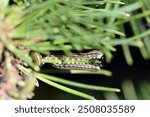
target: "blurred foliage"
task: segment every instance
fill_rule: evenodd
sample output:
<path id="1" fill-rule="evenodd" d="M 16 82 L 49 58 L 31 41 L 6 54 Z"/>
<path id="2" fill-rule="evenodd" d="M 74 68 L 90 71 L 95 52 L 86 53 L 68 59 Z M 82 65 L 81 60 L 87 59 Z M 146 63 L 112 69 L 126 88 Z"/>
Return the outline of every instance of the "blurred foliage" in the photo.
<path id="1" fill-rule="evenodd" d="M 124 99 L 129 100 L 149 100 L 150 98 L 150 83 L 147 81 L 143 81 L 139 83 L 138 82 L 138 86 L 134 81 L 130 80 L 133 78 L 129 78 L 131 79 L 126 79 L 122 81 L 122 93 L 118 95 L 118 94 L 110 92 L 106 92 L 103 94 L 105 99 L 110 100 L 116 100 L 120 99 L 120 100 Z"/>
<path id="2" fill-rule="evenodd" d="M 147 30 L 146 24 L 147 26 L 150 22 L 149 18 L 150 14 L 149 9 L 150 3 L 145 0 L 125 1 L 125 4 L 119 0 L 90 0 L 92 1 L 84 0 L 12 0 L 1 0 L 0 3 L 0 13 L 0 80 L 3 82 L 10 81 L 11 78 L 17 79 L 14 75 L 18 74 L 17 77 L 20 77 L 25 84 L 28 85 L 33 84 L 28 90 L 23 90 L 26 92 L 32 92 L 35 86 L 37 85 L 36 78 L 52 86 L 70 93 L 83 97 L 87 99 L 94 99 L 94 97 L 76 90 L 66 87 L 67 85 L 94 90 L 106 91 L 119 92 L 119 89 L 106 87 L 96 86 L 85 84 L 80 83 L 60 78 L 43 73 L 39 66 L 35 65 L 32 59 L 29 55 L 29 51 L 35 51 L 39 53 L 43 56 L 48 56 L 51 52 L 60 51 L 64 52 L 66 54 L 71 54 L 73 50 L 80 52 L 84 50 L 98 50 L 102 52 L 106 55 L 106 61 L 109 63 L 113 57 L 112 52 L 116 52 L 116 46 L 121 45 L 123 49 L 124 55 L 126 60 L 129 65 L 132 65 L 133 63 L 132 55 L 129 47 L 132 46 L 139 48 L 142 55 L 144 59 L 150 59 L 150 39 L 149 41 L 150 30 Z M 7 64 L 13 65 L 12 60 L 18 60 L 15 68 L 15 72 L 11 70 L 10 66 L 5 65 L 5 61 L 8 59 L 7 52 L 11 58 Z M 96 74 L 104 74 L 109 76 L 112 74 L 106 70 L 101 71 Z M 19 99 L 18 98 L 8 91 L 6 94 L 15 99 Z M 31 76 L 34 80 L 34 82 L 26 82 L 25 83 L 26 79 L 31 79 Z M 18 86 L 18 82 L 13 82 L 12 85 Z M 127 31 L 124 26 L 125 24 L 129 25 Z M 73 71 L 70 73 L 77 73 L 81 71 Z M 11 72 L 10 76 L 7 72 Z M 131 32 L 128 31 L 129 27 Z M 84 72 L 87 73 L 93 73 L 91 72 Z M 4 90 L 1 87 L 0 90 Z M 16 92 L 20 92 L 17 89 Z"/>
<path id="3" fill-rule="evenodd" d="M 125 3 L 128 4 L 139 4 L 140 7 L 137 9 L 129 13 L 131 15 L 128 20 L 121 21 L 117 24 L 122 24 L 124 21 L 124 25 L 128 25 L 128 28 L 125 29 L 123 25 L 121 28 L 122 32 L 124 32 L 127 36 L 128 37 L 132 36 L 136 37 L 138 35 L 143 34 L 147 31 L 149 30 L 150 17 L 149 13 L 150 15 L 149 9 L 150 11 L 150 1 L 146 0 L 126 0 Z M 132 77 L 129 77 L 122 81 L 122 96 L 119 95 L 115 93 L 104 93 L 104 97 L 107 99 L 123 99 L 134 100 L 139 99 L 146 100 L 150 99 L 150 84 L 149 80 L 146 81 L 144 80 L 137 84 L 135 81 L 132 81 Z M 148 60 L 150 59 L 150 36 L 148 35 L 143 37 L 139 44 L 141 43 L 141 47 L 139 49 L 140 52 L 143 58 L 143 59 Z M 123 45 L 122 47 L 126 60 L 129 65 L 132 65 L 134 60 L 133 61 L 131 50 L 130 52 L 130 47 L 127 45 Z M 144 72 L 142 77 L 146 77 L 145 76 Z M 130 29 L 131 32 L 128 31 L 129 27 Z M 141 38 L 140 36 L 139 38 Z M 131 34 L 128 34 L 129 33 Z"/>

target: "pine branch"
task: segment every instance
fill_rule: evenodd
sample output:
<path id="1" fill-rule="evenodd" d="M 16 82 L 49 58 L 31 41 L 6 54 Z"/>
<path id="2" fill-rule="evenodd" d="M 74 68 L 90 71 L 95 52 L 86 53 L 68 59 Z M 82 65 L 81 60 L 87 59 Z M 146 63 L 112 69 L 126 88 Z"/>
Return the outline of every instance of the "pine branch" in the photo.
<path id="1" fill-rule="evenodd" d="M 130 46 L 134 46 L 142 48 L 141 52 L 144 58 L 149 58 L 150 56 L 149 47 L 147 43 L 149 43 L 149 38 L 147 37 L 150 33 L 150 31 L 147 31 L 144 26 L 140 29 L 134 25 L 138 22 L 134 21 L 142 17 L 146 17 L 146 20 L 149 21 L 149 14 L 147 11 L 147 7 L 143 10 L 142 1 L 138 1 L 128 5 L 124 5 L 124 3 L 118 0 L 103 0 L 99 1 L 95 0 L 90 1 L 84 0 L 43 0 L 25 0 L 13 0 L 16 4 L 11 5 L 9 0 L 4 1 L 0 3 L 5 7 L 0 9 L 0 55 L 0 74 L 2 79 L 5 79 L 5 74 L 7 74 L 4 64 L 8 57 L 3 55 L 8 55 L 13 57 L 7 64 L 12 64 L 12 60 L 20 60 L 16 67 L 19 72 L 15 73 L 15 75 L 20 75 L 18 76 L 26 80 L 26 76 L 35 78 L 35 77 L 50 85 L 63 90 L 76 95 L 90 99 L 92 99 L 89 95 L 70 89 L 58 84 L 51 79 L 46 79 L 45 77 L 41 77 L 40 71 L 40 67 L 34 63 L 33 58 L 29 55 L 30 51 L 35 51 L 44 56 L 48 56 L 51 52 L 60 51 L 65 54 L 71 54 L 73 49 L 78 52 L 85 50 L 98 50 L 104 53 L 106 57 L 107 62 L 110 62 L 113 56 L 112 51 L 116 51 L 116 45 L 123 45 L 125 57 L 128 64 L 131 64 L 132 62 L 130 51 L 128 48 Z M 126 22 L 130 22 L 134 31 L 134 36 L 127 38 L 125 35 L 126 32 L 122 29 L 120 29 L 124 24 Z M 114 91 L 118 93 L 119 89 L 111 89 L 107 88 L 102 91 Z M 106 72 L 104 69 L 100 74 L 110 75 L 110 72 Z M 138 9 L 142 9 L 143 13 L 132 13 L 138 10 Z M 13 94 L 9 94 L 9 97 L 16 98 Z M 12 75 L 8 76 L 8 78 L 16 78 Z M 36 84 L 34 81 L 32 89 Z M 143 24 L 140 21 L 138 26 Z M 86 85 L 82 85 L 82 87 L 86 88 Z M 92 90 L 96 86 L 91 86 Z M 49 78 L 53 78 L 51 75 Z M 33 92 L 30 89 L 29 92 Z M 119 37 L 119 39 L 115 37 Z M 81 83 L 77 83 L 78 85 Z"/>

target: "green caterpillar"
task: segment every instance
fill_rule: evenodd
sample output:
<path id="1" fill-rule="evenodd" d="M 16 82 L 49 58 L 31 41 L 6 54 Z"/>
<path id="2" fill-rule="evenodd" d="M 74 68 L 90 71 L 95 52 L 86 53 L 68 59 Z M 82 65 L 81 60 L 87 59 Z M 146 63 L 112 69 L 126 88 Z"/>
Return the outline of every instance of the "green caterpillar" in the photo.
<path id="1" fill-rule="evenodd" d="M 104 54 L 102 52 L 96 50 L 86 53 L 75 53 L 70 56 L 62 55 L 51 55 L 47 57 L 42 58 L 41 55 L 38 54 L 34 52 L 30 52 L 30 55 L 34 61 L 37 65 L 41 65 L 42 64 L 46 62 L 44 61 L 55 61 L 54 63 L 52 62 L 51 63 L 52 66 L 59 69 L 78 69 L 82 70 L 97 71 L 101 69 L 102 69 L 103 65 L 102 66 L 102 62 L 104 59 Z"/>

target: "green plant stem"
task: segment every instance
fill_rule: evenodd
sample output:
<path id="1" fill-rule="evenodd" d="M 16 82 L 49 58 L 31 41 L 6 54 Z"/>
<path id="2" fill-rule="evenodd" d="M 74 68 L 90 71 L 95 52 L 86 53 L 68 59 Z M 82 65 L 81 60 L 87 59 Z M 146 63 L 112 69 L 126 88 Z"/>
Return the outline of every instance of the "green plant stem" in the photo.
<path id="1" fill-rule="evenodd" d="M 36 73 L 34 72 L 35 75 L 38 76 L 42 77 L 55 82 L 61 83 L 67 85 L 78 87 L 92 90 L 107 91 L 116 92 L 120 92 L 120 90 L 116 88 L 112 88 L 100 86 L 91 85 L 87 84 L 80 83 L 68 80 L 67 80 L 60 78 L 49 75 L 38 73 Z"/>
<path id="2" fill-rule="evenodd" d="M 38 75 L 36 75 L 37 78 L 42 81 L 54 87 L 69 93 L 82 97 L 86 99 L 90 99 L 91 100 L 96 99 L 94 97 L 84 93 L 74 90 L 69 88 L 56 83 L 49 80 L 41 77 Z"/>

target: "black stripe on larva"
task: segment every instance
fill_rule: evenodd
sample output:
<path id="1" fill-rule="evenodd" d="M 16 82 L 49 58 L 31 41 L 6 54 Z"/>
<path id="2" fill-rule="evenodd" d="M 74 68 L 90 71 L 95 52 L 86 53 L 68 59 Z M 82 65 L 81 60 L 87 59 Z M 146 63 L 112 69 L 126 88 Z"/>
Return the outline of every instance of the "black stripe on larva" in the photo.
<path id="1" fill-rule="evenodd" d="M 55 65 L 57 64 L 54 65 L 53 63 L 53 67 L 61 69 L 78 69 L 85 70 L 96 71 L 101 69 L 99 68 L 101 67 L 92 65 L 88 64 L 83 65 L 75 64 L 63 64 Z"/>

